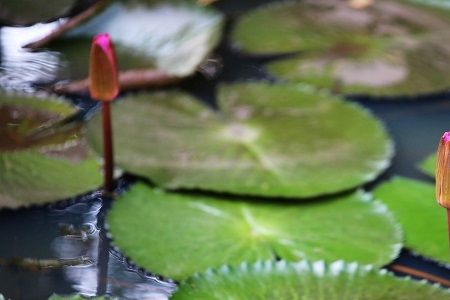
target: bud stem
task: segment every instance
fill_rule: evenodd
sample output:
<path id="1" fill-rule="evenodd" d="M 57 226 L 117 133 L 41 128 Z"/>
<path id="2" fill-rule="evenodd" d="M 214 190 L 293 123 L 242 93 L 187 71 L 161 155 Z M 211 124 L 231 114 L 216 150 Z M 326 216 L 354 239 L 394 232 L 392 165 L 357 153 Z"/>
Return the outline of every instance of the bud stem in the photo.
<path id="1" fill-rule="evenodd" d="M 104 162 L 104 189 L 108 192 L 112 192 L 113 188 L 113 164 L 114 166 L 113 158 L 112 135 L 112 131 L 110 109 L 110 103 L 107 101 L 102 101 L 102 112 L 103 140 Z"/>

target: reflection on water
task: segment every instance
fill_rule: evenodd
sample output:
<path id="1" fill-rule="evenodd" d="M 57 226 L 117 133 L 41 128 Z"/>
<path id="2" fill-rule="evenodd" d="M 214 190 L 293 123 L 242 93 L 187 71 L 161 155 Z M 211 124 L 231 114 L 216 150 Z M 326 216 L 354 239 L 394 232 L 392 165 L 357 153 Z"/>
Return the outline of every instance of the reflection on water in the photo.
<path id="1" fill-rule="evenodd" d="M 104 294 L 127 299 L 151 299 L 160 300 L 167 299 L 176 287 L 173 283 L 162 281 L 154 277 L 129 267 L 122 256 L 111 247 L 103 231 L 103 201 L 110 201 L 95 193 L 76 200 L 77 202 L 65 207 L 56 207 L 45 209 L 33 209 L 18 211 L 0 211 L 0 228 L 5 230 L 0 230 L 0 290 L 6 298 L 17 299 L 45 299 L 53 293 L 66 294 L 79 293 L 85 296 L 94 296 Z M 19 265 L 13 258 L 35 258 L 26 265 L 22 260 Z"/>
<path id="2" fill-rule="evenodd" d="M 108 265 L 108 281 L 106 294 L 111 295 L 119 295 L 128 299 L 145 299 L 160 300 L 167 299 L 170 294 L 175 290 L 175 285 L 172 283 L 165 282 L 151 276 L 146 275 L 141 272 L 131 269 L 124 268 L 124 264 L 120 261 L 120 255 L 116 256 L 113 252 L 110 252 L 109 257 L 110 262 Z"/>
<path id="3" fill-rule="evenodd" d="M 45 84 L 53 82 L 56 78 L 62 66 L 59 53 L 46 50 L 34 51 L 22 48 L 27 44 L 39 40 L 50 33 L 62 23 L 67 21 L 63 19 L 52 23 L 38 24 L 27 27 L 0 27 L 0 47 L 1 51 L 0 70 L 0 88 L 7 90 L 17 90 L 30 92 L 34 91 L 33 84 Z"/>

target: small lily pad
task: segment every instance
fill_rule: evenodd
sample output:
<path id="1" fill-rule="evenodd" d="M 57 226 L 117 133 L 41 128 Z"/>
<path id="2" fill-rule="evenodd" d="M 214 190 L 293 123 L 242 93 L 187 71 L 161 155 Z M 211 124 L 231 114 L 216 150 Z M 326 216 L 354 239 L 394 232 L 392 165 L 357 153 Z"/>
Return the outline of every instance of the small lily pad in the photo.
<path id="1" fill-rule="evenodd" d="M 178 92 L 147 93 L 129 97 L 113 106 L 113 120 L 116 162 L 122 168 L 129 172 L 147 177 L 160 186 L 169 189 L 200 189 L 239 194 L 301 198 L 333 193 L 353 188 L 373 179 L 389 165 L 393 147 L 382 125 L 366 111 L 357 106 L 325 93 L 320 93 L 302 86 L 278 86 L 262 83 L 221 85 L 218 96 L 221 112 L 215 112 L 187 94 Z M 89 124 L 88 137 L 94 149 L 101 152 L 100 115 Z"/>
<path id="2" fill-rule="evenodd" d="M 268 66 L 269 70 L 275 74 L 294 82 L 301 82 L 347 94 L 360 94 L 382 96 L 402 96 L 424 94 L 443 91 L 450 87 L 450 76 L 447 71 L 450 66 L 450 51 L 448 47 L 450 28 L 450 11 L 416 3 L 407 3 L 400 1 L 376 1 L 367 9 L 354 9 L 345 1 L 315 1 L 311 0 L 271 6 L 246 15 L 237 25 L 233 35 L 236 42 L 245 50 L 253 52 L 276 52 L 299 51 L 299 55 L 286 60 L 275 61 Z"/>
<path id="3" fill-rule="evenodd" d="M 291 202 L 281 203 L 266 201 L 258 202 L 241 199 L 216 198 L 209 196 L 174 194 L 151 188 L 142 183 L 137 183 L 114 203 L 107 219 L 114 242 L 122 251 L 139 265 L 154 273 L 177 280 L 183 280 L 195 273 L 226 264 L 236 265 L 244 261 L 251 261 L 281 258 L 292 261 L 303 259 L 323 259 L 327 261 L 343 259 L 381 266 L 386 264 L 397 256 L 401 247 L 401 234 L 399 228 L 385 207 L 378 202 L 370 201 L 370 195 L 358 192 L 324 200 L 299 205 Z"/>
<path id="4" fill-rule="evenodd" d="M 224 266 L 216 270 L 210 270 L 204 273 L 196 275 L 182 284 L 170 300 L 214 300 L 231 299 L 238 300 L 251 299 L 256 300 L 275 299 L 280 300 L 303 299 L 344 299 L 349 300 L 364 299 L 368 300 L 383 299 L 403 299 L 414 300 L 431 299 L 435 300 L 442 299 L 449 299 L 450 291 L 421 282 L 414 281 L 408 278 L 398 278 L 383 270 L 378 270 L 370 266 L 339 261 L 329 264 L 319 261 L 314 262 L 302 261 L 294 263 L 282 261 L 277 262 L 269 261 L 264 261 L 251 264 L 245 263 L 236 267 Z"/>
<path id="5" fill-rule="evenodd" d="M 62 101 L 54 99 L 15 95 L 0 94 L 0 138 L 2 142 L 0 146 L 0 207 L 15 207 L 26 205 L 44 203 L 54 200 L 59 200 L 85 192 L 97 187 L 101 184 L 101 168 L 98 160 L 89 149 L 84 138 L 84 128 L 80 125 L 57 130 L 52 129 L 55 124 L 62 121 L 76 111 L 74 108 Z"/>
<path id="6" fill-rule="evenodd" d="M 53 1 L 50 3 L 46 0 L 2 0 L 0 3 L 0 20 L 9 24 L 20 25 L 28 25 L 40 22 L 44 22 L 56 19 L 66 15 L 74 6 L 79 1 L 75 0 L 63 0 Z"/>
<path id="7" fill-rule="evenodd" d="M 430 155 L 422 162 L 421 162 L 419 166 L 420 170 L 431 177 L 435 178 L 436 163 L 437 157 L 435 153 Z"/>
<path id="8" fill-rule="evenodd" d="M 193 1 L 114 1 L 99 14 L 87 22 L 80 25 L 66 34 L 66 39 L 61 40 L 67 43 L 71 43 L 71 38 L 86 38 L 90 39 L 97 34 L 103 32 L 108 32 L 115 44 L 121 49 L 133 57 L 140 57 L 146 59 L 143 66 L 154 65 L 172 75 L 181 77 L 191 75 L 216 45 L 220 38 L 223 18 L 221 14 L 211 9 L 197 4 Z"/>
<path id="9" fill-rule="evenodd" d="M 376 189 L 374 193 L 375 197 L 387 205 L 401 225 L 404 230 L 405 236 L 405 246 L 425 256 L 444 262 L 449 263 L 450 259 L 448 247 L 448 238 L 446 214 L 445 209 L 439 206 L 436 201 L 435 190 L 434 185 L 427 183 L 400 177 L 396 177 L 389 182 L 383 184 Z"/>

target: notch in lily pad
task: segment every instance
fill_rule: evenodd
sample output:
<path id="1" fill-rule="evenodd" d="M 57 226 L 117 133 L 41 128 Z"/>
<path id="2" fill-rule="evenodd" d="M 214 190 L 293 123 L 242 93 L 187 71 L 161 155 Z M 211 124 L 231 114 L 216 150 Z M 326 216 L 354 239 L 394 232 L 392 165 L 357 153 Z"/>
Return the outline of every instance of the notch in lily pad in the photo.
<path id="1" fill-rule="evenodd" d="M 119 90 L 118 70 L 116 57 L 112 41 L 107 33 L 101 33 L 94 37 L 91 48 L 89 77 L 90 81 L 89 87 L 91 98 L 101 102 L 102 106 L 102 126 L 104 162 L 104 189 L 109 192 L 113 190 L 113 157 L 112 134 L 110 107 L 110 103 L 117 97 Z"/>

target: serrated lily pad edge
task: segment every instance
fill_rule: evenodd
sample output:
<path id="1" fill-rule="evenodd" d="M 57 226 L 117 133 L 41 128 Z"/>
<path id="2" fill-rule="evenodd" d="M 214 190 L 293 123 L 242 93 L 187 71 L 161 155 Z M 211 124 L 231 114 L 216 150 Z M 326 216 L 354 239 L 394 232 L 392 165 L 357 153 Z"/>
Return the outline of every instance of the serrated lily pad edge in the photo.
<path id="1" fill-rule="evenodd" d="M 324 276 L 327 272 L 331 275 L 337 276 L 343 273 L 354 274 L 358 271 L 362 271 L 366 273 L 376 274 L 377 276 L 384 277 L 388 276 L 400 282 L 411 282 L 412 284 L 425 286 L 426 285 L 433 289 L 437 289 L 445 291 L 450 294 L 450 289 L 444 289 L 439 284 L 430 282 L 424 279 L 420 280 L 414 280 L 409 276 L 400 277 L 395 275 L 394 273 L 384 268 L 378 269 L 372 265 L 364 265 L 357 262 L 348 262 L 341 260 L 336 261 L 331 263 L 327 263 L 323 260 L 315 261 L 302 260 L 297 262 L 291 262 L 283 260 L 276 261 L 268 260 L 252 263 L 244 262 L 239 265 L 234 267 L 226 265 L 216 269 L 209 269 L 204 272 L 195 274 L 189 278 L 183 281 L 179 284 L 179 288 L 187 287 L 191 289 L 193 281 L 205 279 L 207 281 L 217 276 L 231 274 L 231 271 L 250 271 L 252 270 L 260 272 L 282 272 L 288 265 L 298 273 L 311 271 L 318 277 Z M 179 289 L 174 292 L 175 295 L 179 290 Z"/>

